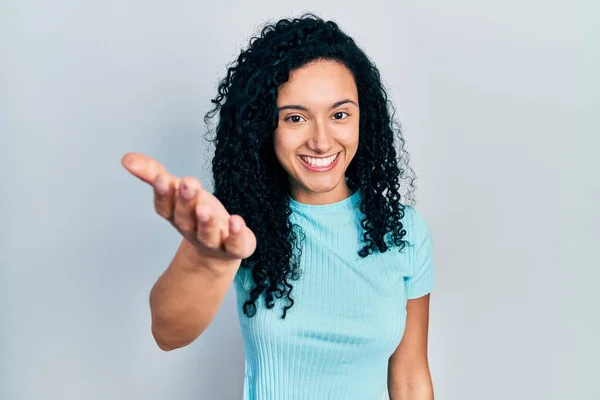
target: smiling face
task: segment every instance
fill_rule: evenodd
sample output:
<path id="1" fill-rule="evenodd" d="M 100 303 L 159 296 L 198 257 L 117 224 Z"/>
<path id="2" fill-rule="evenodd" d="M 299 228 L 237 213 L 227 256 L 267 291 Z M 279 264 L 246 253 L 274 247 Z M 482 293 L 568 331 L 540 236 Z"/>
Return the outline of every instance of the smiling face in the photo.
<path id="1" fill-rule="evenodd" d="M 352 74 L 342 63 L 326 60 L 318 60 L 291 72 L 288 82 L 281 86 L 278 92 L 277 106 L 279 110 L 278 126 L 275 132 L 275 153 L 280 163 L 289 175 L 291 196 L 297 201 L 308 204 L 325 204 L 343 200 L 351 194 L 345 180 L 345 172 L 357 151 L 359 139 L 359 109 L 357 88 Z"/>

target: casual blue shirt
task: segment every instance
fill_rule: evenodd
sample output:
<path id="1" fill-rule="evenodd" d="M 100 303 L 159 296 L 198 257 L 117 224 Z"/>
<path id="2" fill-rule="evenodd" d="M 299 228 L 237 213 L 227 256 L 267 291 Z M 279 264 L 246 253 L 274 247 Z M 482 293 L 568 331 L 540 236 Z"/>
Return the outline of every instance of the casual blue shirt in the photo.
<path id="1" fill-rule="evenodd" d="M 363 400 L 382 399 L 386 394 L 388 360 L 400 343 L 405 328 L 407 300 L 420 297 L 430 293 L 433 287 L 433 251 L 431 235 L 427 224 L 413 207 L 405 206 L 405 215 L 402 220 L 408 243 L 401 252 L 396 248 L 362 258 L 357 254 L 363 243 L 360 222 L 364 216 L 359 209 L 360 191 L 337 203 L 322 205 L 310 205 L 291 200 L 291 221 L 301 226 L 305 236 L 302 248 L 300 281 L 292 281 L 294 305 L 288 311 L 285 319 L 281 319 L 283 302 L 277 302 L 274 308 L 266 310 L 263 294 L 256 303 L 256 314 L 250 319 L 243 314 L 242 307 L 253 284 L 249 271 L 241 268 L 234 279 L 238 311 L 245 351 L 245 367 L 244 400 L 313 400 L 326 399 Z"/>

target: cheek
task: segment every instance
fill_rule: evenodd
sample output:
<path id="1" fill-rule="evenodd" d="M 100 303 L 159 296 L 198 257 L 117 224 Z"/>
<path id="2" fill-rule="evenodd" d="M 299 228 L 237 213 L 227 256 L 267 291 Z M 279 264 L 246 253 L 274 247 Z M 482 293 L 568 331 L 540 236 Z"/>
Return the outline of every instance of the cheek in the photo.
<path id="1" fill-rule="evenodd" d="M 275 133 L 274 142 L 275 152 L 277 157 L 282 164 L 287 163 L 289 159 L 291 154 L 295 152 L 298 147 L 297 140 L 295 140 L 294 136 L 290 134 L 285 132 L 279 131 Z"/>
<path id="2" fill-rule="evenodd" d="M 359 131 L 358 127 L 351 126 L 347 128 L 340 132 L 338 136 L 338 141 L 349 151 L 354 151 L 358 147 L 359 139 Z"/>

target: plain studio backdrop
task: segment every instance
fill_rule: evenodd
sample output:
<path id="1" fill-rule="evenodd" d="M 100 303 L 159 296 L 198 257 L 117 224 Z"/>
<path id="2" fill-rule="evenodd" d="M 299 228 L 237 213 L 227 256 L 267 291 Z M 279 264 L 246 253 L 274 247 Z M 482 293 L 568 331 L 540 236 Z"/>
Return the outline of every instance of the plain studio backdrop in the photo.
<path id="1" fill-rule="evenodd" d="M 240 399 L 243 382 L 243 350 L 234 301 L 234 291 L 230 290 L 217 317 L 204 335 L 188 347 L 165 354 L 155 345 L 150 330 L 148 291 L 170 261 L 181 237 L 153 212 L 150 188 L 124 172 L 119 158 L 127 151 L 140 151 L 161 160 L 174 174 L 196 176 L 212 189 L 209 165 L 212 148 L 205 143 L 202 118 L 229 63 L 263 22 L 308 11 L 339 22 L 378 65 L 397 111 L 419 179 L 417 208 L 430 223 L 435 240 L 436 286 L 431 305 L 430 361 L 438 399 L 464 400 L 537 399 L 599 399 L 600 313 L 598 241 L 600 237 L 600 164 L 597 159 L 600 107 L 598 2 L 464 1 L 343 1 L 263 2 L 142 1 L 0 1 L 0 203 L 0 396 L 1 400 L 208 399 Z"/>

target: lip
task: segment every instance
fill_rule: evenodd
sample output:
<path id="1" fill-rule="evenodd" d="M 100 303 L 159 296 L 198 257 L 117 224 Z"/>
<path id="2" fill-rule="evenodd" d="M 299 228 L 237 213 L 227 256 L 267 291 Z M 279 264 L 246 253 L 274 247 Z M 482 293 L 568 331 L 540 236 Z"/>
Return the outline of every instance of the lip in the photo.
<path id="1" fill-rule="evenodd" d="M 319 157 L 309 156 L 309 157 L 322 159 L 330 157 L 337 154 L 337 156 L 335 160 L 329 165 L 325 167 L 319 167 L 313 166 L 302 159 L 302 156 L 298 156 L 298 158 L 303 166 L 307 169 L 313 172 L 326 172 L 330 171 L 335 168 L 340 158 L 339 154 L 342 152 L 338 152 L 333 154 L 326 157 Z"/>

